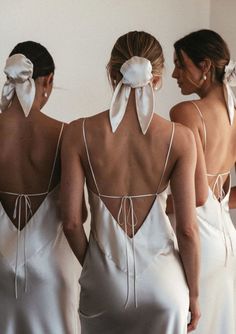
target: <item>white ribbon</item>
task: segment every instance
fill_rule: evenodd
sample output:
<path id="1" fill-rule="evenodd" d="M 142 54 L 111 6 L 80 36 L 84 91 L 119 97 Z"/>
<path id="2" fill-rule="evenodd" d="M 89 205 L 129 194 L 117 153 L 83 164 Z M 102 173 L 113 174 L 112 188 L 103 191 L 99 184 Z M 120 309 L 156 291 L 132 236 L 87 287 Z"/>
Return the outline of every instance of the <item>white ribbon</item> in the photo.
<path id="1" fill-rule="evenodd" d="M 229 63 L 225 67 L 225 72 L 223 81 L 224 87 L 224 94 L 230 121 L 231 126 L 232 125 L 234 118 L 235 111 L 236 105 L 236 98 L 233 91 L 231 87 L 232 87 L 236 86 L 236 63 L 231 60 L 230 59 Z"/>
<path id="2" fill-rule="evenodd" d="M 35 83 L 32 78 L 33 72 L 33 65 L 31 61 L 21 54 L 15 54 L 7 59 L 6 64 L 4 71 L 7 77 L 7 80 L 4 85 L 2 90 L 1 105 L 1 111 L 5 111 L 10 104 L 13 98 L 15 93 L 16 93 L 24 113 L 26 117 L 28 116 L 35 98 Z"/>
<path id="3" fill-rule="evenodd" d="M 126 109 L 131 90 L 131 88 L 135 88 L 135 97 L 137 113 L 139 124 L 144 135 L 147 131 L 153 116 L 154 110 L 154 96 L 151 81 L 153 77 L 152 72 L 152 66 L 149 60 L 145 58 L 141 57 L 134 56 L 124 63 L 121 67 L 120 72 L 122 73 L 123 77 L 117 86 L 114 92 L 109 113 L 110 121 L 113 134 L 121 122 L 124 116 Z"/>

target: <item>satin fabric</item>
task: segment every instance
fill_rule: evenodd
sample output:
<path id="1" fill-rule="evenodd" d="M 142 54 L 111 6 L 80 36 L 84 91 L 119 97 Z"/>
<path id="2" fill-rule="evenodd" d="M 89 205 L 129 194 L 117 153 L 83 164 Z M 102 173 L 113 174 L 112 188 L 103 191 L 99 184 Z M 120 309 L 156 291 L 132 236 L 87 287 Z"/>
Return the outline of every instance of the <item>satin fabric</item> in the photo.
<path id="1" fill-rule="evenodd" d="M 13 98 L 15 93 L 16 93 L 24 113 L 26 117 L 28 116 L 34 101 L 36 89 L 34 79 L 32 78 L 33 72 L 33 63 L 27 58 L 21 54 L 15 54 L 8 58 L 5 65 L 4 72 L 7 76 L 7 80 L 4 85 L 2 90 L 1 103 L 1 111 L 5 111 L 10 104 Z"/>
<path id="2" fill-rule="evenodd" d="M 227 107 L 230 123 L 232 126 L 233 122 L 235 113 L 236 103 L 236 99 L 233 91 L 231 87 L 235 87 L 236 85 L 236 63 L 231 60 L 230 59 L 229 63 L 225 67 L 225 72 L 223 81 L 224 87 L 224 95 Z"/>
<path id="3" fill-rule="evenodd" d="M 141 57 L 134 56 L 125 62 L 121 67 L 120 71 L 123 76 L 119 83 L 117 85 L 113 95 L 109 112 L 109 116 L 112 130 L 113 134 L 117 129 L 123 118 L 124 117 L 129 98 L 131 92 L 131 88 L 135 89 L 135 94 L 136 110 L 140 127 L 144 135 L 147 131 L 153 116 L 155 106 L 154 103 L 154 99 L 153 88 L 151 82 L 152 77 L 153 79 L 152 71 L 152 67 L 151 63 L 148 59 Z"/>
<path id="4" fill-rule="evenodd" d="M 188 295 L 189 293 L 178 252 L 176 239 L 173 230 L 165 213 L 166 201 L 167 194 L 164 192 L 157 194 L 152 206 L 144 222 L 133 238 L 128 237 L 109 211 L 100 197 L 89 190 L 89 199 L 91 211 L 91 230 L 88 248 L 80 279 L 81 290 L 80 299 L 80 306 L 81 334 L 94 334 L 98 333 L 107 334 L 187 334 L 187 319 L 189 303 Z"/>
<path id="5" fill-rule="evenodd" d="M 200 287 L 200 298 L 201 316 L 197 330 L 193 331 L 194 334 L 236 334 L 236 231 L 230 217 L 228 203 L 229 197 L 230 183 L 229 188 L 224 198 L 219 202 L 210 188 L 207 201 L 203 206 L 197 208 L 197 216 L 199 228 L 201 245 L 201 264 Z"/>
<path id="6" fill-rule="evenodd" d="M 19 238 L 17 228 L 13 225 L 0 202 L 0 334 L 78 334 L 78 325 L 79 318 L 77 313 L 79 296 L 78 286 L 79 270 L 79 265 L 69 246 L 62 229 L 62 224 L 58 215 L 58 199 L 59 187 L 55 187 L 46 197 L 36 212 L 21 232 Z M 18 287 L 18 297 L 16 300 L 14 283 L 15 275 L 15 266 L 17 247 L 17 238 L 20 246 L 18 250 L 18 271 L 17 275 Z M 25 266 L 27 266 L 27 291 L 25 288 Z M 24 254 L 23 239 L 25 238 L 26 247 L 26 254 Z"/>

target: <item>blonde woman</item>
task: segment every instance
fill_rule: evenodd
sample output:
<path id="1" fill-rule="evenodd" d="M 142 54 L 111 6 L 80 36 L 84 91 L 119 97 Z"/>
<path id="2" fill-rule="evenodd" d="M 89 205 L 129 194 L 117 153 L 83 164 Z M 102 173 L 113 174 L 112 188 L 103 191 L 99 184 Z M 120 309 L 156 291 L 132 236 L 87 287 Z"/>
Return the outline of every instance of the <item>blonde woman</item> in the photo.
<path id="1" fill-rule="evenodd" d="M 164 62 L 162 49 L 158 41 L 148 33 L 134 31 L 121 36 L 114 45 L 108 67 L 108 72 L 114 88 L 114 93 L 110 110 L 98 114 L 89 118 L 72 122 L 65 135 L 62 151 L 62 207 L 64 230 L 73 250 L 83 267 L 81 276 L 80 313 L 81 326 L 83 334 L 101 333 L 106 334 L 144 334 L 182 334 L 195 328 L 199 318 L 198 295 L 198 259 L 199 255 L 198 234 L 195 216 L 194 174 L 196 153 L 193 136 L 189 130 L 168 121 L 154 113 L 154 98 L 153 91 L 160 85 Z M 177 214 L 177 235 L 180 250 L 177 249 L 175 235 L 165 212 L 166 188 L 170 181 Z M 88 188 L 91 213 L 91 231 L 88 243 L 81 218 L 84 180 Z M 189 307 L 191 312 L 191 322 L 187 327 L 187 318 Z"/>

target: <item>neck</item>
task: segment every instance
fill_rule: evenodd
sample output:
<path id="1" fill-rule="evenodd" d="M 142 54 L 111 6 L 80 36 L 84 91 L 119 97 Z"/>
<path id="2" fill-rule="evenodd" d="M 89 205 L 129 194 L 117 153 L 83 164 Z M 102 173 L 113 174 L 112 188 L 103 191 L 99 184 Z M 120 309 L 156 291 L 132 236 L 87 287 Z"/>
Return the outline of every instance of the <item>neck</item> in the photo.
<path id="1" fill-rule="evenodd" d="M 220 99 L 224 98 L 223 92 L 223 88 L 222 84 L 218 83 L 213 83 L 208 80 L 200 87 L 200 88 L 196 90 L 197 95 L 202 99 L 208 97 L 212 96 L 213 95 L 217 97 L 217 99 L 220 98 Z"/>
<path id="2" fill-rule="evenodd" d="M 35 115 L 39 113 L 40 113 L 40 109 L 38 103 L 37 105 L 37 101 L 34 101 L 33 105 L 29 114 L 27 118 L 24 113 L 24 112 L 20 103 L 16 95 L 15 94 L 8 109 L 6 109 L 6 113 L 8 110 L 10 114 L 11 112 L 11 115 L 16 115 L 13 117 L 23 118 L 21 119 L 31 118 Z"/>

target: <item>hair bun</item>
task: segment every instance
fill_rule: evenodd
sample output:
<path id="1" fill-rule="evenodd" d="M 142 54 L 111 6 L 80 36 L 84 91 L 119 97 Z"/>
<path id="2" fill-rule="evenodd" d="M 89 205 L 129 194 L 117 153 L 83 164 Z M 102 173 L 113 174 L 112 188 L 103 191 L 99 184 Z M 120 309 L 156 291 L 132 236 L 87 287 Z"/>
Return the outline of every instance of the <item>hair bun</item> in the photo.
<path id="1" fill-rule="evenodd" d="M 142 57 L 134 56 L 133 56 L 122 65 L 120 71 L 123 76 L 123 80 L 122 78 L 123 83 L 128 85 L 134 88 L 146 86 L 149 83 L 153 76 L 152 75 L 152 67 L 151 62 L 147 59 Z"/>

